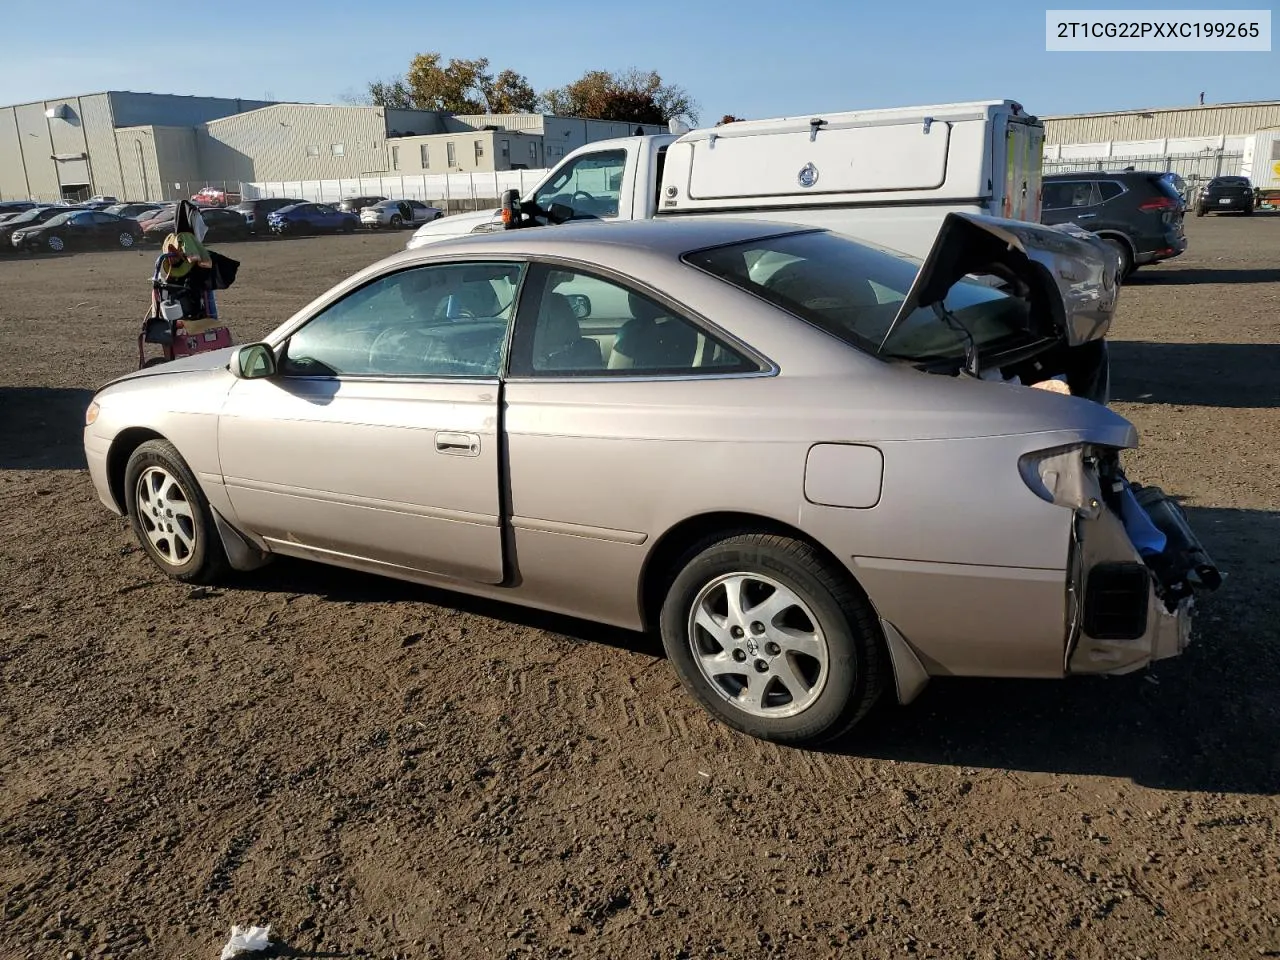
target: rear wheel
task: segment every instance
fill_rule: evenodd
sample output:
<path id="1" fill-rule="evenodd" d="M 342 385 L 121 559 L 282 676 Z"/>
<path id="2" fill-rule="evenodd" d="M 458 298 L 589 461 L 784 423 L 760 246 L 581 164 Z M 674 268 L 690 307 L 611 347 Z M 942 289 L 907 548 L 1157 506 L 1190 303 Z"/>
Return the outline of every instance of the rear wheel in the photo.
<path id="1" fill-rule="evenodd" d="M 122 232 L 118 237 L 118 244 L 123 249 L 130 249 L 135 245 L 136 239 L 133 234 L 126 232 Z"/>
<path id="2" fill-rule="evenodd" d="M 1132 254 L 1127 244 L 1122 240 L 1108 237 L 1103 240 L 1114 251 L 1119 263 L 1119 275 L 1121 279 L 1128 277 L 1134 270 Z"/>
<path id="3" fill-rule="evenodd" d="M 754 737 L 782 743 L 818 743 L 840 735 L 865 715 L 881 693 L 884 682 L 882 636 L 870 605 L 849 580 L 806 542 L 779 536 L 745 532 L 702 543 L 685 556 L 668 591 L 660 614 L 663 644 L 684 686 L 709 712 L 727 724 Z"/>
<path id="4" fill-rule="evenodd" d="M 211 510 L 192 472 L 174 446 L 166 440 L 151 440 L 140 445 L 129 458 L 125 473 L 125 488 L 129 516 L 136 538 L 156 566 L 167 575 L 183 582 L 211 584 L 226 574 L 228 564 L 214 524 Z"/>

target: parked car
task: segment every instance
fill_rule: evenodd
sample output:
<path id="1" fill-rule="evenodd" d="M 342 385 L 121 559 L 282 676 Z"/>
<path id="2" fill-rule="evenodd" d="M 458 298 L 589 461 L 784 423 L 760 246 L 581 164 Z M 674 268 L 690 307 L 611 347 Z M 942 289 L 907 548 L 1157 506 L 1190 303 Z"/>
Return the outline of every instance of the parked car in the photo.
<path id="1" fill-rule="evenodd" d="M 949 214 L 926 266 L 823 230 L 735 219 L 571 224 L 551 230 L 499 231 L 393 255 L 342 282 L 258 342 L 130 373 L 98 391 L 86 411 L 85 456 L 98 496 L 111 511 L 128 515 L 140 545 L 163 574 L 199 584 L 288 554 L 660 634 L 674 670 L 698 702 L 726 723 L 756 736 L 791 743 L 826 740 L 854 724 L 886 690 L 909 702 L 933 675 L 1055 676 L 1125 672 L 1181 651 L 1190 637 L 1193 587 L 1214 588 L 1218 574 L 1172 499 L 1126 482 L 1119 456 L 1138 442 L 1134 426 L 1102 404 L 987 377 L 1034 368 L 1037 355 L 1083 330 L 1106 330 L 1117 302 L 1116 263 L 1100 242 L 1033 224 Z M 964 277 L 978 267 L 1008 278 L 1010 294 Z"/>
<path id="2" fill-rule="evenodd" d="M 11 242 L 12 236 L 15 230 L 27 229 L 41 225 L 54 217 L 69 213 L 66 207 L 51 205 L 37 206 L 17 214 L 0 225 L 0 252 L 13 252 L 14 248 Z"/>
<path id="3" fill-rule="evenodd" d="M 292 206 L 306 202 L 295 198 L 259 198 L 261 199 L 244 200 L 230 208 L 243 216 L 247 222 L 251 232 L 258 233 L 260 227 L 262 232 L 266 232 L 270 229 L 266 219 L 270 213 L 288 206 Z"/>
<path id="4" fill-rule="evenodd" d="M 214 208 L 204 208 L 199 212 L 207 230 L 204 240 L 208 243 L 242 241 L 248 240 L 251 234 L 248 224 L 242 215 L 233 210 Z M 147 221 L 142 227 L 144 237 L 148 242 L 161 243 L 170 234 L 174 232 L 176 208 L 165 211 L 161 216 Z"/>
<path id="5" fill-rule="evenodd" d="M 274 211 L 268 215 L 268 223 L 271 231 L 277 235 L 311 233 L 353 233 L 360 222 L 355 215 L 338 210 L 326 204 L 314 203 L 300 203 Z"/>
<path id="6" fill-rule="evenodd" d="M 241 201 L 242 197 L 239 192 L 213 187 L 205 187 L 198 191 L 190 198 L 192 202 L 201 207 L 209 206 L 222 207 L 233 206 Z"/>
<path id="7" fill-rule="evenodd" d="M 1042 223 L 1051 224 L 1073 223 L 1098 235 L 1113 247 L 1126 276 L 1139 266 L 1158 262 L 1179 256 L 1188 247 L 1183 225 L 1186 204 L 1169 174 L 1146 171 L 1090 172 L 1046 175 L 1042 180 Z"/>
<path id="8" fill-rule="evenodd" d="M 88 203 L 103 203 L 109 205 L 115 204 L 119 202 L 116 197 L 108 195 L 96 195 L 89 198 Z"/>
<path id="9" fill-rule="evenodd" d="M 5 214 L 23 212 L 34 208 L 41 205 L 34 201 L 0 201 L 0 213 Z"/>
<path id="10" fill-rule="evenodd" d="M 367 196 L 363 197 L 351 197 L 342 199 L 337 206 L 339 210 L 359 215 L 363 209 L 385 200 L 387 198 L 380 196 Z"/>
<path id="11" fill-rule="evenodd" d="M 95 210 L 76 210 L 63 212 L 42 223 L 15 229 L 10 236 L 13 247 L 30 251 L 43 250 L 56 253 L 72 250 L 117 248 L 130 249 L 142 240 L 142 231 L 136 221 Z"/>
<path id="12" fill-rule="evenodd" d="M 1211 212 L 1237 212 L 1252 215 L 1255 204 L 1255 191 L 1248 177 L 1241 176 L 1222 176 L 1211 179 L 1197 199 L 1195 213 L 1197 217 L 1202 217 Z"/>
<path id="13" fill-rule="evenodd" d="M 138 220 L 148 219 L 157 212 L 164 208 L 160 202 L 135 202 L 133 203 L 117 203 L 103 208 L 103 212 Z"/>
<path id="14" fill-rule="evenodd" d="M 437 208 L 426 205 L 417 200 L 401 200 L 387 199 L 366 207 L 360 213 L 360 222 L 363 226 L 372 228 L 387 227 L 394 229 L 405 227 L 416 227 L 428 223 L 442 215 L 443 211 Z"/>

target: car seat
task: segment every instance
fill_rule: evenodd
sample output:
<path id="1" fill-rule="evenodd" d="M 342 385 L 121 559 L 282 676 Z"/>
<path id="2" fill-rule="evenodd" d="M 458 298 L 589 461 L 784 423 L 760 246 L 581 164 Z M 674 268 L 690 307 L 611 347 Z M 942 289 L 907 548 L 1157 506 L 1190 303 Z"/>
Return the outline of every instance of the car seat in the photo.
<path id="1" fill-rule="evenodd" d="M 583 335 L 577 318 L 567 297 L 563 294 L 548 292 L 544 297 L 534 338 L 533 351 L 533 368 L 537 371 L 565 371 L 602 370 L 604 366 L 602 351 L 598 341 Z"/>
<path id="2" fill-rule="evenodd" d="M 609 360 L 609 369 L 679 370 L 692 368 L 698 343 L 698 332 L 681 320 L 666 315 L 659 306 L 644 297 L 628 291 L 628 301 L 632 318 L 622 325 L 614 342 Z"/>

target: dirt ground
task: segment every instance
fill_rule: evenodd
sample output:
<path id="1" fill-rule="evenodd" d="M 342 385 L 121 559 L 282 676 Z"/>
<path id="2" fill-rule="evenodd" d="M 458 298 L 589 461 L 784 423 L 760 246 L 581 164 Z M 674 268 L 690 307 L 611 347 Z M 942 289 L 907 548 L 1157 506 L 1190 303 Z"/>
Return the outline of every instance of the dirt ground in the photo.
<path id="1" fill-rule="evenodd" d="M 151 269 L 147 252 L 0 261 L 0 958 L 216 958 L 232 923 L 270 923 L 292 957 L 815 957 L 1148 958 L 1280 956 L 1280 563 L 1280 217 L 1191 219 L 1187 255 L 1134 276 L 1113 329 L 1116 408 L 1140 427 L 1143 447 L 1128 457 L 1129 475 L 1176 492 L 1229 581 L 1203 608 L 1193 649 L 1138 676 L 1065 682 L 935 681 L 912 707 L 884 706 L 833 750 L 776 749 L 718 727 L 684 694 L 653 639 L 299 562 L 281 562 L 203 596 L 162 578 L 93 495 L 79 446 L 83 410 L 94 386 L 136 365 L 134 337 Z M 222 251 L 243 261 L 240 281 L 220 301 L 241 342 L 266 331 L 341 277 L 402 245 L 404 235 L 229 244 Z"/>

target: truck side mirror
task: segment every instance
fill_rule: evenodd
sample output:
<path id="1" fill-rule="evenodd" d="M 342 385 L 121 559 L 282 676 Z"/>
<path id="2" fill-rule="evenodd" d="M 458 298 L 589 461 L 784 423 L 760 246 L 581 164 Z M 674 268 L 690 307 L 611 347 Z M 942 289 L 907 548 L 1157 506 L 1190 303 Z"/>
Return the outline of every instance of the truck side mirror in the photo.
<path id="1" fill-rule="evenodd" d="M 511 189 L 503 192 L 501 199 L 501 219 L 504 229 L 514 229 L 520 226 L 520 206 L 519 191 Z"/>

